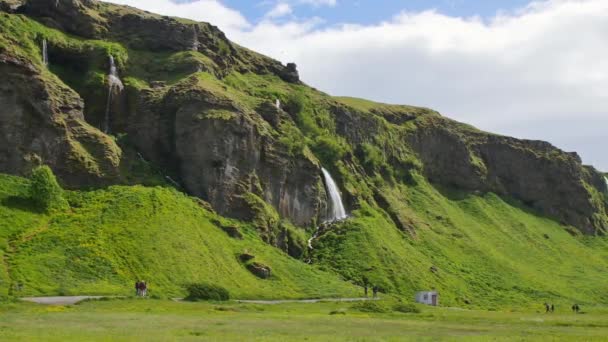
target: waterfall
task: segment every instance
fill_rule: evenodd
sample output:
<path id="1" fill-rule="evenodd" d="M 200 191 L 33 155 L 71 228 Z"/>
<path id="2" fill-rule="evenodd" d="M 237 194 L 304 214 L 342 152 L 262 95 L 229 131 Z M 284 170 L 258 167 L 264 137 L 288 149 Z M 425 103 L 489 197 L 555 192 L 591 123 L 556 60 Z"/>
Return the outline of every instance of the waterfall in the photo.
<path id="1" fill-rule="evenodd" d="M 124 85 L 118 76 L 117 69 L 113 56 L 109 55 L 110 66 L 110 70 L 108 76 L 108 95 L 105 115 L 104 130 L 105 134 L 109 132 L 110 120 L 110 110 L 112 101 L 113 93 L 116 92 L 120 93 L 124 89 Z"/>
<path id="2" fill-rule="evenodd" d="M 48 58 L 48 51 L 47 40 L 45 39 L 43 39 L 42 44 L 42 54 L 43 64 L 47 67 L 49 63 Z"/>
<path id="3" fill-rule="evenodd" d="M 328 220 L 330 222 L 343 220 L 347 218 L 346 210 L 345 210 L 338 187 L 328 171 L 324 168 L 321 168 L 325 179 L 326 189 L 328 193 L 331 204 L 330 209 L 328 212 Z"/>
<path id="4" fill-rule="evenodd" d="M 193 26 L 193 30 L 194 34 L 193 41 L 192 50 L 197 52 L 201 44 L 198 38 L 198 33 L 196 27 L 197 26 Z"/>
<path id="5" fill-rule="evenodd" d="M 279 99 L 276 99 L 275 106 L 279 111 L 281 108 L 281 103 Z"/>

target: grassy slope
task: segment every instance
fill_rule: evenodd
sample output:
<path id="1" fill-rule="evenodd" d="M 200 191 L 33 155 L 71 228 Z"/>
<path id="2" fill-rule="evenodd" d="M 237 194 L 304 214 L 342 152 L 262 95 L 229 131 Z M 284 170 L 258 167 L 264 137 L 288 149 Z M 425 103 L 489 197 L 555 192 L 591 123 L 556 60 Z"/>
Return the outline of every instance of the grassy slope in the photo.
<path id="1" fill-rule="evenodd" d="M 558 307 L 555 314 L 529 312 L 496 312 L 424 308 L 421 314 L 388 313 L 384 314 L 356 312 L 348 303 L 292 304 L 272 305 L 254 305 L 231 303 L 216 304 L 208 303 L 178 303 L 166 301 L 125 300 L 90 302 L 68 307 L 37 306 L 29 304 L 12 304 L 0 308 L 0 331 L 4 339 L 32 341 L 130 341 L 135 340 L 158 341 L 189 340 L 254 341 L 400 341 L 404 340 L 421 341 L 454 340 L 475 341 L 503 341 L 507 340 L 526 341 L 605 341 L 608 331 L 606 309 L 583 307 L 586 314 L 572 315 L 566 307 Z M 343 311 L 345 315 L 328 315 L 333 311 Z"/>
<path id="2" fill-rule="evenodd" d="M 412 220 L 417 229 L 415 237 L 397 230 L 387 215 L 366 205 L 354 213 L 353 219 L 325 235 L 317 242 L 318 248 L 315 259 L 326 267 L 337 270 L 349 278 L 360 279 L 365 275 L 373 282 L 392 291 L 396 290 L 411 295 L 419 290 L 435 288 L 439 290 L 443 305 L 483 307 L 487 308 L 511 306 L 536 306 L 544 301 L 557 302 L 567 306 L 574 302 L 587 303 L 608 303 L 608 239 L 572 236 L 558 223 L 536 215 L 515 203 L 508 203 L 493 194 L 480 196 L 438 191 L 420 178 L 416 187 L 384 190 L 395 206 Z M 430 270 L 433 265 L 438 269 L 435 273 Z"/>
<path id="3" fill-rule="evenodd" d="M 356 294 L 356 288 L 339 280 L 336 276 L 322 272 L 289 257 L 282 252 L 263 243 L 251 227 L 237 222 L 223 222 L 229 224 L 239 225 L 245 236 L 244 240 L 231 239 L 211 221 L 223 219 L 199 207 L 197 203 L 188 197 L 171 189 L 137 187 L 113 187 L 92 192 L 72 192 L 68 195 L 73 209 L 69 212 L 49 215 L 33 212 L 26 200 L 27 180 L 0 174 L 0 248 L 5 259 L 0 268 L 0 294 L 6 295 L 10 284 L 24 283 L 23 291 L 14 295 L 111 294 L 130 295 L 133 280 L 146 279 L 151 286 L 152 294 L 164 296 L 178 296 L 183 294 L 182 286 L 190 282 L 205 281 L 225 286 L 236 298 L 276 298 L 332 296 L 351 296 Z M 270 280 L 261 280 L 249 273 L 236 257 L 246 251 L 256 256 L 255 260 L 270 266 L 274 272 Z"/>

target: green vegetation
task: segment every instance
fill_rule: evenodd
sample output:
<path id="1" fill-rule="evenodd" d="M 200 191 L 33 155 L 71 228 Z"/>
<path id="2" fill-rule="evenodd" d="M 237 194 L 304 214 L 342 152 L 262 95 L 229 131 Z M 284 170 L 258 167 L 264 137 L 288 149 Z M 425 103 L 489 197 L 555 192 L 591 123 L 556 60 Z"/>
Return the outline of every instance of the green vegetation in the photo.
<path id="1" fill-rule="evenodd" d="M 40 209 L 44 211 L 50 211 L 56 209 L 60 210 L 66 208 L 68 204 L 63 195 L 63 190 L 58 183 L 55 176 L 50 168 L 46 165 L 44 166 L 36 167 L 32 172 L 30 190 L 30 195 L 33 201 L 38 207 Z"/>
<path id="2" fill-rule="evenodd" d="M 113 54 L 127 89 L 123 119 L 165 105 L 177 111 L 189 104 L 207 103 L 194 111 L 193 119 L 202 124 L 249 123 L 270 147 L 270 156 L 291 165 L 300 157 L 330 170 L 339 185 L 353 217 L 332 226 L 315 241 L 315 249 L 309 252 L 306 243 L 314 227 L 296 227 L 278 214 L 277 209 L 265 201 L 263 186 L 255 179 L 237 196 L 249 210 L 248 222 L 226 219 L 211 211 L 209 205 L 167 186 L 159 166 L 140 160 L 126 137 L 118 135 L 121 152 L 112 138 L 84 124 L 87 136 L 96 136 L 96 142 L 69 141 L 76 160 L 97 176 L 105 172 L 95 158 L 104 155 L 121 168 L 120 182 L 139 186 L 114 186 L 93 191 L 62 191 L 49 168 L 35 169 L 31 180 L 0 174 L 0 296 L 92 294 L 128 295 L 134 279 L 147 279 L 152 295 L 160 298 L 186 296 L 192 299 L 246 298 L 350 297 L 359 295 L 365 279 L 387 294 L 409 300 L 419 290 L 438 289 L 442 305 L 485 309 L 532 308 L 547 300 L 564 307 L 575 301 L 584 305 L 608 302 L 608 240 L 604 237 L 583 237 L 574 229 L 542 216 L 517 201 L 490 193 L 465 192 L 433 184 L 422 175 L 427 167 L 412 149 L 413 134 L 441 127 L 465 149 L 464 157 L 478 173 L 487 174 L 485 161 L 471 147 L 491 137 L 470 126 L 450 121 L 425 108 L 392 105 L 352 98 L 334 98 L 301 84 L 283 82 L 269 59 L 216 37 L 208 25 L 200 24 L 199 29 L 212 36 L 205 52 L 191 51 L 147 50 L 143 39 L 131 31 L 128 36 L 110 35 L 114 42 L 85 39 L 54 30 L 24 16 L 0 13 L 0 52 L 31 63 L 51 89 L 51 100 L 59 100 L 73 89 L 85 100 L 86 120 L 98 127 L 106 106 L 107 58 Z M 389 332 L 385 338 L 405 326 L 393 316 L 420 310 L 406 302 L 366 302 L 353 305 L 352 310 L 336 305 L 317 306 L 326 311 L 350 315 L 372 314 Z M 603 208 L 591 218 L 598 226 L 607 219 L 604 213 L 608 197 L 583 181 L 594 207 Z M 170 146 L 175 127 L 168 109 L 157 125 Z M 537 157 L 561 163 L 572 156 L 555 150 L 529 149 Z M 123 312 L 107 322 L 144 310 L 144 303 L 126 301 Z M 162 303 L 171 316 L 153 316 L 160 323 L 174 323 L 178 304 Z M 43 38 L 48 41 L 51 63 L 48 69 L 42 65 L 40 46 Z M 229 307 L 258 323 L 260 319 L 247 307 L 235 305 Z M 304 311 L 309 330 L 321 321 L 317 313 Z M 81 306 L 94 311 L 89 318 L 108 309 L 103 302 Z M 100 10 L 131 13 L 132 9 L 101 3 Z M 259 268 L 273 270 L 267 279 L 261 279 L 249 270 Z M 491 318 L 487 329 L 494 329 L 501 319 L 516 320 L 509 315 Z M 447 320 L 445 332 L 455 318 L 446 311 L 433 311 Z M 432 322 L 416 321 L 412 325 L 426 331 Z M 37 310 L 23 305 L 14 309 L 25 315 Z M 473 325 L 480 316 L 473 315 L 461 323 Z M 215 312 L 213 307 L 201 304 L 195 307 Z M 139 113 L 138 101 L 144 102 L 146 111 Z M 89 12 L 97 20 L 107 20 L 96 12 Z M 361 320 L 352 320 L 345 327 L 354 326 Z M 113 151 L 104 151 L 101 146 L 112 146 Z M 282 104 L 278 110 L 273 105 L 278 99 Z M 158 16 L 138 13 L 148 19 Z M 513 148 L 527 149 L 515 142 Z M 302 262 L 310 257 L 312 266 Z"/>
<path id="3" fill-rule="evenodd" d="M 216 285 L 205 283 L 198 283 L 194 284 L 187 285 L 187 295 L 184 300 L 191 301 L 209 300 L 216 301 L 226 301 L 230 298 L 228 290 L 222 287 Z"/>
<path id="4" fill-rule="evenodd" d="M 436 289 L 440 292 L 442 305 L 465 307 L 480 307 L 488 309 L 503 307 L 533 307 L 545 301 L 560 303 L 562 307 L 573 301 L 588 304 L 605 303 L 608 299 L 605 289 L 608 267 L 608 239 L 601 237 L 572 236 L 567 229 L 554 221 L 543 217 L 516 202 L 508 202 L 493 194 L 475 195 L 448 189 L 436 189 L 420 177 L 416 177 L 416 186 L 383 187 L 380 191 L 392 207 L 393 216 L 362 202 L 348 222 L 337 226 L 316 240 L 313 259 L 327 270 L 332 270 L 361 285 L 364 277 L 387 292 L 404 294 L 409 299 L 418 291 Z M 414 234 L 394 228 L 398 219 L 404 224 L 414 228 Z"/>
<path id="5" fill-rule="evenodd" d="M 480 341 L 604 341 L 608 335 L 608 313 L 605 308 L 591 307 L 582 307 L 585 314 L 572 314 L 567 307 L 558 307 L 555 314 L 540 313 L 536 310 L 522 311 L 499 311 L 493 312 L 424 307 L 421 314 L 395 312 L 379 313 L 362 312 L 350 308 L 350 304 L 340 303 L 257 305 L 226 302 L 221 304 L 203 303 L 180 303 L 156 300 L 112 300 L 108 301 L 92 301 L 73 306 L 42 306 L 30 304 L 11 304 L 0 306 L 0 329 L 3 339 L 10 340 L 43 341 L 129 341 L 133 340 L 164 341 L 185 340 L 262 341 L 426 341 L 449 340 Z"/>
<path id="6" fill-rule="evenodd" d="M 165 297 L 185 296 L 185 288 L 188 284 L 206 282 L 226 288 L 234 298 L 292 298 L 353 296 L 357 294 L 357 288 L 342 281 L 334 275 L 320 271 L 295 259 L 263 242 L 252 224 L 227 220 L 202 208 L 197 201 L 171 188 L 122 187 L 118 186 L 88 192 L 66 191 L 65 196 L 71 206 L 70 211 L 39 212 L 29 198 L 30 181 L 17 177 L 0 175 L 0 250 L 3 261 L 0 265 L 0 296 L 8 296 L 91 294 L 128 295 L 132 293 L 132 282 L 144 278 L 149 285 L 150 295 Z M 252 253 L 258 261 L 272 268 L 272 279 L 263 280 L 250 273 L 237 257 L 245 251 Z M 243 233 L 243 240 L 231 238 L 219 226 L 235 226 Z"/>

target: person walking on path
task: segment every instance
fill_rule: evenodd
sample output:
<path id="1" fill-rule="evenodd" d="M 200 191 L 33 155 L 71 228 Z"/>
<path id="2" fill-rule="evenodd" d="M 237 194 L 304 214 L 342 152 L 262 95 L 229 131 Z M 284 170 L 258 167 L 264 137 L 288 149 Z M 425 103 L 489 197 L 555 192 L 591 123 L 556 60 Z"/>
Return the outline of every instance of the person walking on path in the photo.
<path id="1" fill-rule="evenodd" d="M 373 293 L 373 298 L 377 298 L 377 295 L 379 290 L 378 286 L 374 285 L 372 289 Z"/>

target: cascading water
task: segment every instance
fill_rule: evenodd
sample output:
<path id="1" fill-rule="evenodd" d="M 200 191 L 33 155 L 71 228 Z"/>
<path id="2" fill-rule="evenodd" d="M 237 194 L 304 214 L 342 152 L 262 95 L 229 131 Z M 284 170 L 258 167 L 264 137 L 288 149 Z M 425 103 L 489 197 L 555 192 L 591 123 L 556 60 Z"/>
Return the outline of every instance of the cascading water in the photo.
<path id="1" fill-rule="evenodd" d="M 343 220 L 347 218 L 346 210 L 345 210 L 338 187 L 328 171 L 324 168 L 321 168 L 325 179 L 326 189 L 328 193 L 329 197 L 331 201 L 331 206 L 328 215 L 328 221 L 333 222 Z"/>
<path id="2" fill-rule="evenodd" d="M 44 39 L 42 41 L 42 54 L 43 64 L 47 67 L 49 63 L 48 58 L 48 50 L 47 41 L 48 40 Z"/>
<path id="3" fill-rule="evenodd" d="M 312 243 L 314 239 L 318 237 L 322 230 L 327 228 L 327 226 L 333 223 L 344 220 L 349 217 L 348 216 L 344 207 L 339 190 L 335 182 L 328 171 L 324 168 L 322 168 L 322 172 L 324 177 L 329 203 L 330 204 L 327 215 L 327 219 L 324 223 L 319 226 L 314 234 L 308 241 L 308 245 L 309 249 L 313 249 Z"/>
<path id="4" fill-rule="evenodd" d="M 108 94 L 106 110 L 105 115 L 104 128 L 104 132 L 107 133 L 109 132 L 110 118 L 110 110 L 112 101 L 113 93 L 116 92 L 120 93 L 124 89 L 124 85 L 118 76 L 117 69 L 113 56 L 109 55 L 110 66 L 110 70 L 108 76 Z"/>
<path id="5" fill-rule="evenodd" d="M 193 38 L 192 51 L 198 51 L 198 50 L 200 46 L 200 42 L 198 38 L 198 33 L 196 27 L 197 26 L 193 26 Z"/>
<path id="6" fill-rule="evenodd" d="M 279 99 L 276 99 L 275 103 L 275 107 L 279 110 L 281 109 L 281 103 Z"/>

